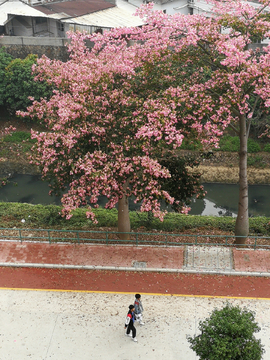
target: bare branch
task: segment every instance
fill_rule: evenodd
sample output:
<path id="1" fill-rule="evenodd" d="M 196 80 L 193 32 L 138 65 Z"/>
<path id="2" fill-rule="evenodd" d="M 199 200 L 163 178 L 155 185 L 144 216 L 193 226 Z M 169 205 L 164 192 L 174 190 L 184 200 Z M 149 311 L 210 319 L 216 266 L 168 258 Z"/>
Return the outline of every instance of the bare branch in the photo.
<path id="1" fill-rule="evenodd" d="M 237 134 L 238 137 L 240 134 L 239 130 L 237 130 L 237 129 L 231 122 L 228 126 Z"/>
<path id="2" fill-rule="evenodd" d="M 264 6 L 256 13 L 257 14 L 252 17 L 251 18 L 250 20 L 254 19 L 256 15 L 257 17 L 270 3 L 270 1 L 267 2 L 269 3 L 264 4 Z"/>
<path id="3" fill-rule="evenodd" d="M 253 120 L 253 115 L 249 120 L 248 118 L 247 125 L 247 137 L 249 137 L 250 128 L 252 120 Z M 252 109 L 252 114 L 254 113 L 255 109 L 260 98 L 261 97 L 257 96 L 253 106 Z"/>

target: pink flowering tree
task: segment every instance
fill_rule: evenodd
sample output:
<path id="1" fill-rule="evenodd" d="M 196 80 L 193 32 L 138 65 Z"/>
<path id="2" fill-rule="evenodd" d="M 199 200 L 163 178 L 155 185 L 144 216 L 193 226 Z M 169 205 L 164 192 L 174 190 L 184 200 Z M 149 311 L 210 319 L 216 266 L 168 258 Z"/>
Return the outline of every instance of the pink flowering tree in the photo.
<path id="1" fill-rule="evenodd" d="M 88 36 L 81 34 L 71 34 L 70 60 L 66 62 L 52 61 L 45 57 L 38 61 L 38 66 L 34 69 L 38 80 L 45 80 L 56 89 L 50 100 L 34 101 L 27 113 L 19 113 L 37 118 L 45 124 L 46 132 L 32 132 L 32 137 L 37 140 L 31 160 L 42 169 L 44 179 L 49 180 L 52 190 L 61 192 L 67 188 L 67 192 L 62 196 L 63 214 L 70 219 L 73 210 L 80 206 L 88 206 L 87 216 L 95 222 L 93 207 L 98 207 L 97 203 L 100 196 L 105 196 L 109 199 L 105 207 L 112 208 L 118 203 L 118 232 L 130 232 L 128 200 L 132 195 L 136 202 L 141 202 L 141 211 L 151 212 L 162 220 L 165 213 L 160 210 L 160 200 L 164 199 L 169 205 L 174 203 L 178 210 L 186 213 L 185 201 L 171 196 L 168 185 L 165 180 L 172 176 L 166 165 L 168 154 L 180 148 L 184 135 L 190 125 L 184 123 L 179 127 L 173 95 L 167 92 L 168 84 L 172 84 L 173 76 L 170 71 L 161 71 L 159 76 L 153 70 L 153 61 L 158 64 L 161 60 L 145 61 L 144 47 L 138 44 L 130 46 L 124 34 L 125 29 L 103 35 L 96 35 L 91 38 L 96 44 L 90 51 L 85 45 L 84 41 Z M 185 184 L 186 188 L 191 188 L 190 197 L 195 193 L 202 194 L 202 189 L 197 176 L 192 174 L 175 158 L 170 164 L 174 177 L 189 179 L 189 185 Z M 178 168 L 183 166 L 182 174 Z"/>
<path id="2" fill-rule="evenodd" d="M 206 147 L 213 146 L 218 146 L 218 140 L 222 135 L 225 128 L 230 127 L 240 139 L 239 164 L 239 203 L 235 229 L 236 244 L 244 244 L 249 231 L 248 204 L 247 153 L 247 142 L 252 124 L 265 114 L 269 113 L 270 99 L 269 101 L 270 87 L 269 73 L 270 67 L 270 45 L 259 47 L 255 44 L 269 39 L 270 31 L 270 19 L 267 8 L 269 1 L 260 1 L 256 4 L 250 2 L 234 0 L 212 1 L 207 2 L 212 5 L 211 16 L 199 15 L 187 16 L 178 14 L 172 17 L 161 13 L 152 13 L 149 5 L 137 12 L 143 17 L 147 15 L 147 25 L 142 31 L 141 38 L 154 49 L 155 55 L 164 53 L 165 49 L 172 49 L 171 58 L 177 59 L 186 77 L 186 82 L 168 88 L 167 95 L 173 97 L 180 123 L 190 123 L 192 129 L 197 131 Z M 208 136 L 202 136 L 208 132 Z"/>
<path id="3" fill-rule="evenodd" d="M 269 104 L 269 80 L 270 46 L 263 47 L 263 51 L 253 50 L 251 46 L 254 41 L 261 41 L 269 37 L 270 23 L 265 11 L 267 3 L 263 1 L 255 6 L 251 3 L 239 0 L 221 1 L 212 1 L 211 18 L 204 15 L 167 15 L 162 12 L 153 12 L 151 3 L 141 7 L 136 14 L 145 19 L 146 25 L 141 28 L 116 29 L 102 35 L 71 34 L 70 60 L 65 63 L 43 57 L 36 68 L 37 80 L 46 80 L 57 88 L 50 100 L 34 101 L 27 114 L 37 117 L 45 122 L 48 132 L 32 134 L 37 139 L 36 152 L 33 161 L 42 168 L 44 177 L 51 180 L 53 188 L 61 190 L 68 184 L 70 189 L 63 197 L 63 212 L 68 218 L 76 207 L 89 203 L 96 205 L 99 195 L 108 196 L 107 208 L 114 207 L 118 202 L 119 214 L 119 231 L 129 231 L 128 199 L 132 194 L 136 201 L 142 201 L 141 211 L 151 211 L 162 220 L 163 214 L 160 210 L 159 199 L 163 198 L 172 205 L 174 200 L 168 191 L 162 189 L 161 179 L 171 178 L 170 170 L 158 159 L 181 147 L 183 138 L 199 139 L 205 149 L 218 146 L 219 139 L 228 126 L 240 137 L 239 168 L 239 206 L 235 229 L 236 243 L 243 244 L 249 231 L 248 210 L 247 141 L 250 127 L 259 106 L 261 112 L 267 111 Z M 95 44 L 90 51 L 85 44 L 86 39 Z M 90 206 L 87 215 L 94 220 L 94 214 Z"/>

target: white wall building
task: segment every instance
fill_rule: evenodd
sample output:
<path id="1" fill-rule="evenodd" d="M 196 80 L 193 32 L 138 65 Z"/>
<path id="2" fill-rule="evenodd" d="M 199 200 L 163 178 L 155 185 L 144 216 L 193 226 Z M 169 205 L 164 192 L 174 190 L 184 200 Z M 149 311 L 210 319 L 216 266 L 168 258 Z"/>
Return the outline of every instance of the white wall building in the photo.
<path id="1" fill-rule="evenodd" d="M 144 23 L 140 18 L 133 15 L 136 9 L 149 0 L 64 0 L 60 1 L 40 0 L 0 0 L 0 33 L 9 36 L 42 37 L 58 37 L 63 38 L 67 37 L 66 32 L 70 30 L 77 31 L 85 31 L 89 33 L 99 32 L 103 32 L 112 28 L 142 26 Z M 162 11 L 168 14 L 182 13 L 183 14 L 204 14 L 211 16 L 211 5 L 205 0 L 154 0 L 154 9 Z M 261 5 L 256 2 L 252 2 L 253 6 L 257 7 Z M 266 11 L 270 12 L 267 7 Z"/>
<path id="2" fill-rule="evenodd" d="M 136 7 L 139 7 L 141 4 L 146 3 L 153 2 L 154 4 L 154 10 L 160 10 L 170 15 L 177 13 L 190 14 L 191 10 L 189 6 L 189 0 L 152 0 L 154 1 L 148 0 L 125 0 L 130 4 L 131 4 Z"/>

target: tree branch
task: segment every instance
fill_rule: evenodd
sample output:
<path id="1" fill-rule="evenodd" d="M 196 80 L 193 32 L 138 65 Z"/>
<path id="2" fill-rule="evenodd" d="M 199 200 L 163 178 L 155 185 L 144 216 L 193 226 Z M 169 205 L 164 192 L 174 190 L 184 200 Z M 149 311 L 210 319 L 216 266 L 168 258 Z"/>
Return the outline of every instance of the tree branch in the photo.
<path id="1" fill-rule="evenodd" d="M 247 125 L 247 137 L 249 137 L 250 128 L 252 120 L 253 120 L 253 115 L 249 120 L 248 118 Z M 257 96 L 253 106 L 252 109 L 252 114 L 254 113 L 255 109 L 260 98 L 261 97 Z"/>
<path id="2" fill-rule="evenodd" d="M 250 18 L 250 20 L 251 20 L 255 18 L 255 16 L 258 16 L 270 3 L 270 1 L 268 1 L 269 2 L 262 7 L 257 13 L 255 13 L 257 14 Z"/>
<path id="3" fill-rule="evenodd" d="M 240 134 L 240 133 L 235 126 L 230 123 L 228 126 L 233 129 L 233 130 L 237 135 L 238 137 Z"/>

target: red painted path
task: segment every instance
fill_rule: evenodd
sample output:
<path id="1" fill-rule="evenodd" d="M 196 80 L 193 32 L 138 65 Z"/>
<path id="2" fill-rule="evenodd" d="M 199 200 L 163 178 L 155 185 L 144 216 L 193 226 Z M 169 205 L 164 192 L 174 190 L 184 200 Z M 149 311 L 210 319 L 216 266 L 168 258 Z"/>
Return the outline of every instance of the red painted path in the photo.
<path id="1" fill-rule="evenodd" d="M 0 266 L 0 288 L 41 289 L 83 291 L 136 292 L 156 294 L 169 294 L 210 296 L 270 298 L 270 277 L 241 276 L 229 275 L 209 275 L 199 272 L 194 274 L 172 273 L 160 272 L 91 270 L 79 269 L 49 269 L 37 267 L 22 267 L 18 264 L 80 265 L 130 267 L 136 262 L 145 262 L 148 268 L 181 269 L 184 263 L 184 248 L 180 247 L 169 248 L 120 246 L 80 245 L 72 245 L 37 243 L 0 242 L 0 263 L 14 266 Z M 264 250 L 233 250 L 235 271 L 259 271 L 269 271 L 269 261 L 270 251 Z"/>
<path id="2" fill-rule="evenodd" d="M 0 287 L 3 288 L 57 290 L 94 291 L 134 293 L 138 292 L 152 294 L 171 294 L 205 296 L 243 297 L 262 298 L 270 298 L 270 278 L 260 277 L 217 275 L 191 274 L 185 274 L 144 272 L 93 270 L 50 269 L 32 268 L 24 268 L 2 267 L 0 270 Z"/>

